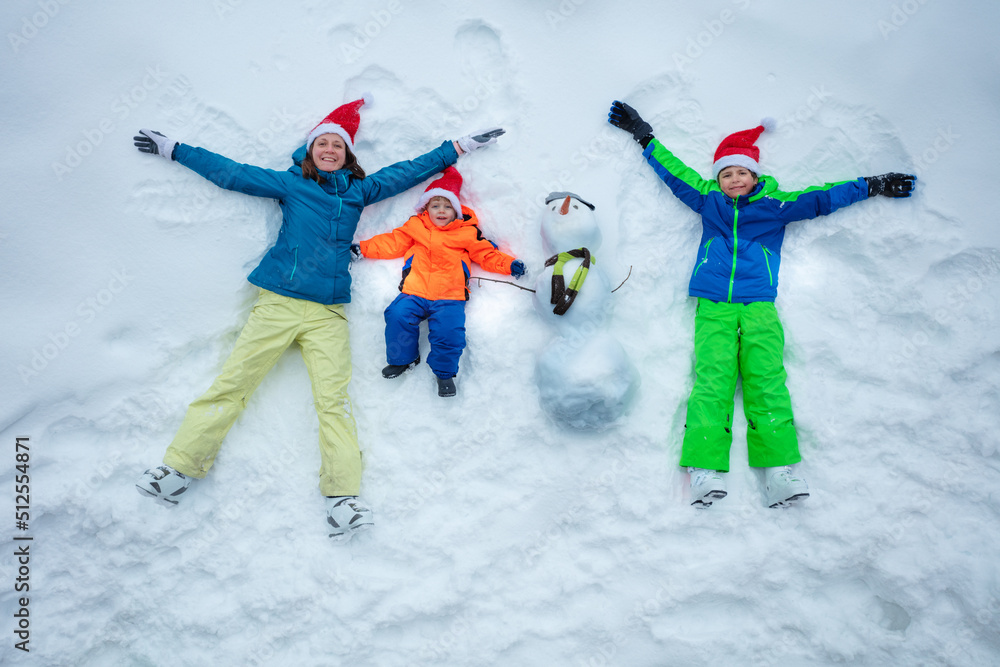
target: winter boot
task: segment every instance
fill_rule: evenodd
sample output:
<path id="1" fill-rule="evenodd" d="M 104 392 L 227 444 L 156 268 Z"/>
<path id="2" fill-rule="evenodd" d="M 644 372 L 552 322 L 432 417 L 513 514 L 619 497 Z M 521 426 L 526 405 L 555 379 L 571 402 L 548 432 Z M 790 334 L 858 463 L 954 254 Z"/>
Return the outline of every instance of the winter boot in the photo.
<path id="1" fill-rule="evenodd" d="M 438 386 L 438 395 L 441 397 L 453 397 L 458 393 L 453 378 L 441 379 L 443 378 L 437 378 Z"/>
<path id="2" fill-rule="evenodd" d="M 383 377 L 387 379 L 395 378 L 401 375 L 408 370 L 414 367 L 420 363 L 420 357 L 419 356 L 413 361 L 407 364 L 395 365 L 388 365 L 383 368 L 382 373 Z"/>
<path id="3" fill-rule="evenodd" d="M 725 486 L 725 480 L 718 471 L 689 467 L 690 479 L 690 489 L 691 505 L 697 508 L 707 508 L 711 506 L 714 500 L 724 498 L 727 494 Z"/>
<path id="4" fill-rule="evenodd" d="M 789 466 L 765 468 L 765 472 L 767 503 L 770 508 L 787 507 L 805 500 L 809 497 L 808 485 L 802 478 L 794 474 Z"/>
<path id="5" fill-rule="evenodd" d="M 187 490 L 193 479 L 184 475 L 167 465 L 162 465 L 158 467 L 146 470 L 137 482 L 136 487 L 141 494 L 152 497 L 158 502 L 169 507 L 177 506 L 180 496 Z"/>
<path id="6" fill-rule="evenodd" d="M 337 541 L 347 541 L 357 532 L 369 529 L 373 526 L 373 511 L 366 506 L 355 496 L 338 496 L 336 497 L 326 497 L 327 513 L 327 521 L 330 527 L 329 537 Z"/>

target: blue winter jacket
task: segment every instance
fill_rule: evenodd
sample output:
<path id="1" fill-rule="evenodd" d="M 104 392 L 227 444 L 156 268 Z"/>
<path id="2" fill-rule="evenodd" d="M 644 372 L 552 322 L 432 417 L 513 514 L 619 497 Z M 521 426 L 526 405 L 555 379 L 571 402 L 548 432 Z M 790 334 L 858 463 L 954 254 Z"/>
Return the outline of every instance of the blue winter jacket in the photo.
<path id="1" fill-rule="evenodd" d="M 817 217 L 868 198 L 868 186 L 863 178 L 818 186 L 795 192 L 781 192 L 774 177 L 760 174 L 758 184 L 752 192 L 734 200 L 723 193 L 717 181 L 703 179 L 679 160 L 654 138 L 642 153 L 657 174 L 683 203 L 702 216 L 703 234 L 689 286 L 689 295 L 719 302 L 745 303 L 776 300 L 781 249 L 785 227 L 789 222 Z"/>
<path id="2" fill-rule="evenodd" d="M 174 159 L 221 187 L 250 195 L 277 199 L 284 217 L 277 240 L 248 278 L 252 284 L 283 295 L 326 304 L 350 302 L 351 277 L 348 269 L 351 257 L 350 248 L 363 207 L 395 195 L 412 187 L 457 161 L 457 154 L 451 141 L 446 141 L 438 148 L 413 160 L 396 163 L 362 179 L 357 178 L 347 169 L 320 173 L 325 179 L 322 184 L 303 177 L 300 165 L 306 154 L 306 146 L 300 147 L 293 156 L 294 165 L 286 171 L 277 171 L 239 163 L 201 148 L 178 144 L 174 153 Z"/>

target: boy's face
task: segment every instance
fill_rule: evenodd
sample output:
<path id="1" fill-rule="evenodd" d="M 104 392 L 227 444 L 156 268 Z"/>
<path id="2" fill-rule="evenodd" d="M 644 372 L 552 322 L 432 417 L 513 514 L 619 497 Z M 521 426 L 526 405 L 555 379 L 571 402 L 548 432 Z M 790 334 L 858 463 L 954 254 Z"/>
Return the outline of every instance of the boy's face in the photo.
<path id="1" fill-rule="evenodd" d="M 758 181 L 757 176 L 747 168 L 739 166 L 731 166 L 722 170 L 719 174 L 718 181 L 723 192 L 728 196 L 735 199 L 739 196 L 748 195 L 754 188 Z"/>
<path id="2" fill-rule="evenodd" d="M 456 219 L 457 214 L 454 208 L 448 199 L 444 197 L 436 196 L 430 199 L 426 205 L 426 209 L 432 222 L 437 226 L 442 227 L 448 224 Z"/>

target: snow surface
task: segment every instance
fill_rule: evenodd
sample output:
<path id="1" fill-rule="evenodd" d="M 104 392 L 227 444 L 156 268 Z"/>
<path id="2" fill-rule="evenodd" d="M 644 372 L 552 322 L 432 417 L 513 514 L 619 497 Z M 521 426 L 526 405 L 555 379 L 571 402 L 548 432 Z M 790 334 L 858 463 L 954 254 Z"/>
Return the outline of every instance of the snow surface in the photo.
<path id="1" fill-rule="evenodd" d="M 3 222 L 0 237 L 3 379 L 0 397 L 0 482 L 9 520 L 0 568 L 0 662 L 14 665 L 986 665 L 1000 662 L 997 432 L 1000 370 L 1000 239 L 993 187 L 1000 121 L 998 3 L 913 0 L 645 2 L 373 2 L 129 1 L 10 0 L 2 5 Z M 294 349 L 280 359 L 229 436 L 214 470 L 172 511 L 138 496 L 132 484 L 142 470 L 158 462 L 191 401 L 209 386 L 244 322 L 255 294 L 245 279 L 278 231 L 277 204 L 218 189 L 186 169 L 134 151 L 130 137 L 144 126 L 253 164 L 283 169 L 309 129 L 332 108 L 366 91 L 377 99 L 364 113 L 357 154 L 370 171 L 497 122 L 508 130 L 497 145 L 460 161 L 468 198 L 491 236 L 537 271 L 543 261 L 536 217 L 549 190 L 573 190 L 597 206 L 609 276 L 632 276 L 619 292 L 611 328 L 643 376 L 632 414 L 618 428 L 600 433 L 570 432 L 544 417 L 531 377 L 535 355 L 552 335 L 533 310 L 529 293 L 496 283 L 475 284 L 457 399 L 439 399 L 426 364 L 394 382 L 383 381 L 382 311 L 397 289 L 398 263 L 365 261 L 354 268 L 352 393 L 366 462 L 362 496 L 376 509 L 376 529 L 347 545 L 329 544 L 317 485 L 317 426 L 304 364 Z M 697 220 L 654 177 L 633 141 L 604 121 L 616 97 L 639 108 L 664 142 L 703 175 L 720 138 L 772 115 L 779 127 L 761 139 L 762 159 L 785 189 L 901 169 L 921 177 L 911 201 L 879 199 L 788 229 L 778 305 L 786 327 L 789 379 L 812 496 L 802 508 L 778 512 L 763 507 L 759 478 L 747 468 L 742 413 L 737 412 L 729 497 L 707 512 L 689 509 L 677 458 L 691 376 L 693 305 L 685 290 L 699 235 Z M 15 530 L 14 449 L 16 436 L 30 437 L 30 529 Z M 366 210 L 358 238 L 390 229 L 406 219 L 416 190 Z M 30 593 L 16 592 L 15 536 L 30 536 Z M 14 614 L 29 597 L 30 654 L 15 649 Z"/>

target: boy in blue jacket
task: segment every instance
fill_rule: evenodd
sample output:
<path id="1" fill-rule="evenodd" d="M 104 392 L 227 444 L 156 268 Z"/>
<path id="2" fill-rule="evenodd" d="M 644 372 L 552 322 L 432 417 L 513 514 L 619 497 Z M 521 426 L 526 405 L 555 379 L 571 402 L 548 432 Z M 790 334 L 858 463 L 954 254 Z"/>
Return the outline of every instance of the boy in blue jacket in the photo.
<path id="1" fill-rule="evenodd" d="M 631 106 L 615 100 L 609 114 L 609 123 L 629 132 L 644 149 L 643 156 L 680 201 L 702 216 L 703 233 L 688 292 L 698 299 L 695 327 L 695 382 L 689 398 L 680 464 L 691 473 L 691 504 L 702 509 L 728 494 L 721 473 L 728 472 L 733 400 L 738 376 L 742 375 L 750 466 L 763 468 L 767 501 L 769 507 L 785 507 L 809 498 L 808 484 L 789 467 L 801 460 L 783 364 L 784 335 L 774 304 L 777 291 L 780 251 L 786 225 L 793 221 L 813 218 L 874 196 L 909 197 L 914 187 L 915 176 L 895 173 L 827 184 L 797 192 L 781 192 L 774 178 L 761 173 L 756 141 L 770 123 L 727 136 L 714 155 L 713 180 L 702 179 L 654 138 L 651 128 Z"/>

